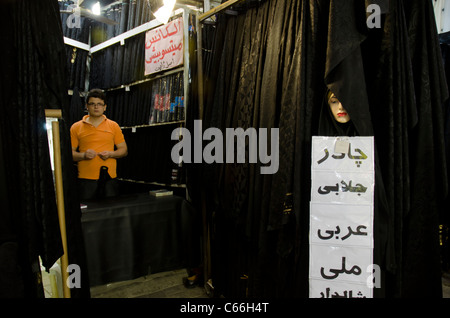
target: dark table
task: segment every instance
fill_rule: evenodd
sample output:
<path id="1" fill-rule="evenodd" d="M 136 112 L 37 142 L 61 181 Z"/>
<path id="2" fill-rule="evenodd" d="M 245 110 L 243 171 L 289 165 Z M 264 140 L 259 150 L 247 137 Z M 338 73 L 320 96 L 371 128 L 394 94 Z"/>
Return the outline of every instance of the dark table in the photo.
<path id="1" fill-rule="evenodd" d="M 88 208 L 82 209 L 82 225 L 83 235 L 86 252 L 89 279 L 91 287 L 114 282 L 128 280 L 154 273 L 182 268 L 190 268 L 197 267 L 200 263 L 200 236 L 197 213 L 193 207 L 184 199 L 178 196 L 159 197 L 155 198 L 146 193 L 128 195 L 92 202 L 86 202 Z"/>

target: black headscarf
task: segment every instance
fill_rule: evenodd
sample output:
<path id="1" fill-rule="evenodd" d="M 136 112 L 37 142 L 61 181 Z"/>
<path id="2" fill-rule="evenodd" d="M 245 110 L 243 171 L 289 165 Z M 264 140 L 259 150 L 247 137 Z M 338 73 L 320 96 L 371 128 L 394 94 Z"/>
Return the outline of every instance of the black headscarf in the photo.
<path id="1" fill-rule="evenodd" d="M 319 121 L 318 136 L 354 136 L 358 135 L 356 130 L 351 119 L 346 123 L 340 123 L 336 121 L 328 103 L 329 98 L 328 97 L 332 91 L 328 90 L 323 99 L 322 106 L 320 114 Z"/>

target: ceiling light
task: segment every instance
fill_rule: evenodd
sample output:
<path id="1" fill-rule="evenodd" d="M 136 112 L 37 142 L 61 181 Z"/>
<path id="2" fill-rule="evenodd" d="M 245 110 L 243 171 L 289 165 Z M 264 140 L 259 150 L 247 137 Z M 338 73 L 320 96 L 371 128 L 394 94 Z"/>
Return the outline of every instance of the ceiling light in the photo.
<path id="1" fill-rule="evenodd" d="M 162 23 L 164 24 L 167 23 L 170 17 L 176 2 L 176 0 L 164 0 L 164 5 L 157 10 L 154 14 L 157 20 Z"/>
<path id="2" fill-rule="evenodd" d="M 92 13 L 96 15 L 100 15 L 101 13 L 101 9 L 100 4 L 101 3 L 97 2 L 93 5 L 92 9 Z"/>

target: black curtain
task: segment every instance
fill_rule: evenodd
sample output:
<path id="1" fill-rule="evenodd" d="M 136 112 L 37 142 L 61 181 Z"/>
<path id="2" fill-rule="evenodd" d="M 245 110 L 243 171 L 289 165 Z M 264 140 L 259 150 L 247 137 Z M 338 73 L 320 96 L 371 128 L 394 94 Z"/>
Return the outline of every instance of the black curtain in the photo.
<path id="1" fill-rule="evenodd" d="M 375 225 L 375 261 L 382 269 L 382 288 L 375 290 L 375 297 L 438 297 L 442 296 L 439 250 L 439 208 L 447 195 L 447 179 L 442 112 L 442 106 L 448 95 L 431 1 L 338 1 L 334 0 L 302 1 L 269 0 L 260 2 L 254 7 L 251 1 L 231 8 L 240 14 L 233 16 L 220 15 L 216 26 L 204 25 L 204 34 L 214 34 L 214 41 L 208 41 L 204 61 L 206 94 L 204 128 L 247 127 L 280 128 L 280 168 L 273 176 L 260 176 L 258 165 L 236 164 L 205 166 L 200 177 L 190 181 L 205 185 L 211 241 L 212 276 L 216 293 L 228 296 L 269 296 L 308 297 L 308 238 L 309 222 L 311 137 L 317 134 L 320 109 L 327 88 L 333 89 L 348 111 L 359 136 L 375 136 L 376 158 Z M 372 3 L 378 4 L 381 10 L 380 28 L 368 28 L 366 6 Z"/>
<path id="2" fill-rule="evenodd" d="M 447 196 L 447 198 L 441 205 L 440 223 L 442 227 L 441 229 L 442 251 L 441 249 L 443 271 L 448 272 L 450 269 L 450 242 L 449 237 L 450 215 L 448 211 L 448 207 L 450 204 L 450 196 Z M 445 124 L 444 128 L 445 138 L 447 166 L 447 172 L 450 166 L 450 100 L 447 100 L 443 107 L 444 120 Z M 440 34 L 441 48 L 444 66 L 447 82 L 448 84 L 450 81 L 450 60 L 449 62 L 450 53 L 449 38 L 448 40 L 449 33 Z M 447 174 L 447 179 L 450 184 L 450 174 Z"/>
<path id="3" fill-rule="evenodd" d="M 68 85 L 70 89 L 78 89 L 82 91 L 85 89 L 86 75 L 86 64 L 89 52 L 85 50 L 70 46 L 71 45 L 66 45 L 67 66 L 69 71 L 68 77 L 69 81 Z M 63 36 L 87 44 L 89 43 L 89 36 L 90 28 L 93 23 L 93 20 L 80 16 L 79 20 L 75 20 L 73 14 L 62 12 L 60 13 Z M 58 1 L 60 11 L 69 11 L 76 7 L 75 1 Z M 74 27 L 71 23 L 79 23 L 79 28 L 78 25 Z"/>
<path id="4" fill-rule="evenodd" d="M 388 291 L 392 296 L 405 297 L 438 297 L 442 295 L 438 236 L 439 208 L 446 198 L 448 190 L 444 139 L 442 106 L 448 95 L 432 4 L 430 1 L 390 1 L 390 12 L 387 16 L 383 31 L 378 40 L 379 47 L 372 59 L 367 56 L 365 65 L 369 71 L 366 77 L 371 84 L 368 92 L 371 102 L 371 110 L 382 175 L 385 181 L 385 186 L 394 233 L 395 274 L 387 276 Z M 365 47 L 370 53 L 375 45 Z"/>
<path id="5" fill-rule="evenodd" d="M 118 162 L 117 173 L 119 178 L 138 181 L 151 182 L 166 184 L 179 183 L 178 179 L 174 182 L 172 179 L 172 170 L 179 168 L 176 164 L 172 162 L 171 155 L 171 150 L 176 142 L 171 140 L 172 131 L 177 128 L 177 124 L 170 124 L 158 126 L 137 128 L 135 132 L 131 129 L 123 129 L 123 133 L 128 147 L 128 156 L 122 159 Z"/>
<path id="6" fill-rule="evenodd" d="M 6 199 L 1 211 L 2 223 L 0 253 L 1 274 L 0 287 L 2 297 L 27 297 L 31 298 L 44 297 L 39 261 L 39 255 L 45 268 L 49 269 L 63 253 L 61 239 L 46 128 L 45 109 L 62 109 L 63 119 L 67 112 L 68 73 L 58 4 L 56 0 L 34 1 L 1 1 L 2 39 L 5 57 L 1 59 L 2 79 L 1 94 L 2 92 L 1 146 L 2 198 Z M 89 296 L 89 286 L 84 268 L 84 250 L 81 241 L 81 219 L 80 207 L 71 185 L 74 184 L 68 127 L 62 119 L 61 124 L 64 193 L 69 252 L 69 263 L 78 264 L 81 268 L 82 288 L 72 290 L 72 297 Z"/>

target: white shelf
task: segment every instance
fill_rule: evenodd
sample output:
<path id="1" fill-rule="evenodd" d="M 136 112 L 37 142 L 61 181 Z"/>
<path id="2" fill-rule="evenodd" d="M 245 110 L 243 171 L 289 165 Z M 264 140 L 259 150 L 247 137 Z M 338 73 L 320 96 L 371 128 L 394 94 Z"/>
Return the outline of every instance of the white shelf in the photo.
<path id="1" fill-rule="evenodd" d="M 183 65 L 169 70 L 162 71 L 162 72 L 149 75 L 147 75 L 145 79 L 136 81 L 129 84 L 123 84 L 117 87 L 106 89 L 107 92 L 116 90 L 121 89 L 126 89 L 132 86 L 155 80 L 163 77 L 184 71 L 184 67 Z"/>
<path id="2" fill-rule="evenodd" d="M 148 22 L 112 38 L 92 47 L 90 45 L 65 37 L 64 38 L 64 43 L 93 53 L 97 52 L 105 48 L 120 42 L 124 46 L 124 41 L 129 38 L 157 27 L 163 25 L 162 23 L 155 19 Z M 172 13 L 171 17 L 183 14 L 184 10 L 182 9 L 178 9 Z"/>
<path id="3" fill-rule="evenodd" d="M 94 53 L 117 43 L 121 43 L 122 46 L 125 40 L 138 34 L 145 32 L 164 24 L 155 19 L 150 21 L 135 28 L 110 39 L 95 46 L 90 48 L 90 53 Z M 183 13 L 185 11 L 182 9 L 178 9 L 173 13 L 171 17 L 178 15 Z"/>
<path id="4" fill-rule="evenodd" d="M 89 52 L 91 48 L 89 47 L 91 46 L 85 43 L 74 40 L 70 38 L 64 37 L 64 43 L 71 46 L 85 50 Z"/>

